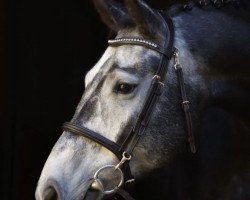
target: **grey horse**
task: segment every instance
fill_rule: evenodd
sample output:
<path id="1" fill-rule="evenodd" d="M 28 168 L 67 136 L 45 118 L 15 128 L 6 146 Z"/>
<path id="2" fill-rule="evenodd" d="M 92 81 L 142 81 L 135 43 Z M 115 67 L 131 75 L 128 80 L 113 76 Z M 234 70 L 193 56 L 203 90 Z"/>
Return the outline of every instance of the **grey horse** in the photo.
<path id="1" fill-rule="evenodd" d="M 250 113 L 250 81 L 250 11 L 247 1 L 245 5 L 236 7 L 230 4 L 220 9 L 216 9 L 212 6 L 204 8 L 194 4 L 192 11 L 181 11 L 179 4 L 166 10 L 173 20 L 175 31 L 174 46 L 179 49 L 179 55 L 184 74 L 185 86 L 189 100 L 193 123 L 197 152 L 193 155 L 188 147 L 186 126 L 180 102 L 181 97 L 173 58 L 170 62 L 164 83 L 164 90 L 154 109 L 147 129 L 135 148 L 129 166 L 136 181 L 131 195 L 136 199 L 222 199 L 231 200 L 250 199 Z M 133 126 L 141 110 L 149 90 L 152 77 L 159 62 L 160 54 L 152 49 L 137 45 L 122 45 L 117 47 L 109 46 L 95 66 L 88 72 L 85 78 L 85 91 L 73 117 L 72 121 L 80 125 L 97 132 L 112 141 L 119 142 Z M 120 162 L 113 153 L 100 145 L 86 138 L 64 131 L 52 150 L 43 169 L 36 191 L 36 200 L 50 200 L 55 199 L 66 200 L 101 199 L 106 198 L 102 192 L 91 187 L 94 174 L 97 170 L 106 165 L 115 165 Z M 157 12 L 141 0 L 126 0 L 122 1 L 106 0 L 95 0 L 94 3 L 104 23 L 110 28 L 117 38 L 142 38 L 160 44 L 168 37 Z M 114 177 L 104 182 L 106 187 L 112 187 L 118 180 Z"/>

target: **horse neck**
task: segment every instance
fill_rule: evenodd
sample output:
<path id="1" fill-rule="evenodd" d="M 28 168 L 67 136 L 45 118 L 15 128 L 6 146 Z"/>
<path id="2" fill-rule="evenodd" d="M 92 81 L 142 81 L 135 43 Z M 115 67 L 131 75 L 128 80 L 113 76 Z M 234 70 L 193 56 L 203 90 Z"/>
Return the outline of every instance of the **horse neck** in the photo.
<path id="1" fill-rule="evenodd" d="M 247 16 L 249 16 L 249 8 L 245 8 L 242 13 L 242 9 L 237 10 L 230 8 L 224 10 L 224 12 L 214 9 L 209 11 L 198 8 L 194 8 L 191 12 L 183 12 L 174 18 L 177 34 L 176 39 L 177 45 L 186 47 L 179 50 L 185 49 L 186 50 L 184 63 L 188 81 L 191 86 L 203 88 L 199 85 L 205 83 L 207 91 L 209 91 L 209 96 L 205 95 L 207 99 L 211 103 L 216 103 L 219 97 L 220 101 L 231 99 L 230 104 L 242 104 L 246 105 L 245 99 L 250 100 L 248 89 L 250 88 L 250 82 L 248 77 L 250 70 L 249 66 L 250 64 L 250 42 L 249 38 L 250 28 L 247 22 Z M 226 105 L 226 109 L 230 109 L 234 112 L 231 105 Z M 192 81 L 196 79 L 195 74 L 198 75 L 198 81 Z M 232 98 L 237 96 L 243 98 Z"/>

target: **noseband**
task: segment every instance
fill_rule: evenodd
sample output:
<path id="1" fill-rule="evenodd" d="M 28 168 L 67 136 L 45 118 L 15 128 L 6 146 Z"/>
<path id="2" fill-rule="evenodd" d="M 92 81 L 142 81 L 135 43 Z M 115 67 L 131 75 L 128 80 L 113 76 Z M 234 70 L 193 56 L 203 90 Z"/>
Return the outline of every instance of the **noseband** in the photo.
<path id="1" fill-rule="evenodd" d="M 150 120 L 150 117 L 156 104 L 157 100 L 163 91 L 165 75 L 171 58 L 174 56 L 175 65 L 182 98 L 182 105 L 185 115 L 188 133 L 188 138 L 191 150 L 193 153 L 196 151 L 194 141 L 191 116 L 189 109 L 189 102 L 187 99 L 183 78 L 182 69 L 178 57 L 178 49 L 173 47 L 174 37 L 174 28 L 173 23 L 170 17 L 166 16 L 163 17 L 164 13 L 159 12 L 159 16 L 162 18 L 162 22 L 167 32 L 167 37 L 163 45 L 160 45 L 148 40 L 140 38 L 119 38 L 107 41 L 110 46 L 133 45 L 137 45 L 145 47 L 160 53 L 160 61 L 156 72 L 152 79 L 152 83 L 144 104 L 135 124 L 123 143 L 120 145 L 101 135 L 101 134 L 86 128 L 73 122 L 67 122 L 63 124 L 63 130 L 78 135 L 85 137 L 93 141 L 106 148 L 115 154 L 120 161 L 117 165 L 107 165 L 99 169 L 94 175 L 92 187 L 100 190 L 105 194 L 109 195 L 110 194 L 119 193 L 125 199 L 134 199 L 121 188 L 124 184 L 124 178 L 126 182 L 130 182 L 133 180 L 128 163 L 131 158 L 134 149 L 144 132 Z M 102 184 L 101 180 L 99 180 L 98 176 L 100 172 L 106 170 L 106 169 L 118 171 L 120 175 L 121 182 L 112 190 L 105 190 Z"/>

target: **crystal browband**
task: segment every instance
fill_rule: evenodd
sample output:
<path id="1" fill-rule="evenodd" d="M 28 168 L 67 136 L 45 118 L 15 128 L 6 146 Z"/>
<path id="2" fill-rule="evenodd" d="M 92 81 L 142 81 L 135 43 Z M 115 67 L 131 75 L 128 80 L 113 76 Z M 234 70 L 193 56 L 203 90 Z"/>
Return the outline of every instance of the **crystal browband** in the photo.
<path id="1" fill-rule="evenodd" d="M 151 46 L 153 48 L 158 48 L 158 45 L 157 44 L 147 40 L 138 38 L 118 38 L 116 39 L 108 40 L 108 43 L 111 45 L 122 44 L 126 43 L 124 44 L 128 43 L 126 44 L 137 43 L 138 45 Z"/>
<path id="2" fill-rule="evenodd" d="M 169 59 L 171 59 L 172 56 L 174 51 L 173 49 L 165 49 L 164 46 L 162 46 L 153 42 L 152 41 L 140 38 L 118 38 L 114 39 L 108 40 L 108 44 L 111 46 L 129 45 L 137 45 L 144 46 L 148 48 L 156 51 L 164 55 Z"/>

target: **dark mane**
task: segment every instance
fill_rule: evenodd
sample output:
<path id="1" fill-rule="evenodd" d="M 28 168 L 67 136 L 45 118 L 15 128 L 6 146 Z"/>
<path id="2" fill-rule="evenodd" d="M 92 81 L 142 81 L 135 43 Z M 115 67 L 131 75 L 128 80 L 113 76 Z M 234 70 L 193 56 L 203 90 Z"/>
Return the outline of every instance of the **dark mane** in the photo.
<path id="1" fill-rule="evenodd" d="M 223 11 L 225 10 L 223 9 L 230 9 L 230 10 L 233 14 L 235 10 L 239 9 L 243 9 L 244 10 L 248 5 L 249 7 L 249 0 L 225 0 L 227 1 L 219 0 L 194 0 L 190 2 L 184 1 L 180 3 L 176 3 L 170 6 L 166 11 L 170 16 L 174 16 L 181 12 L 186 11 L 191 11 L 193 7 L 197 7 L 201 8 L 205 10 L 210 10 L 219 9 Z M 245 19 L 248 19 L 249 21 L 249 17 Z"/>

